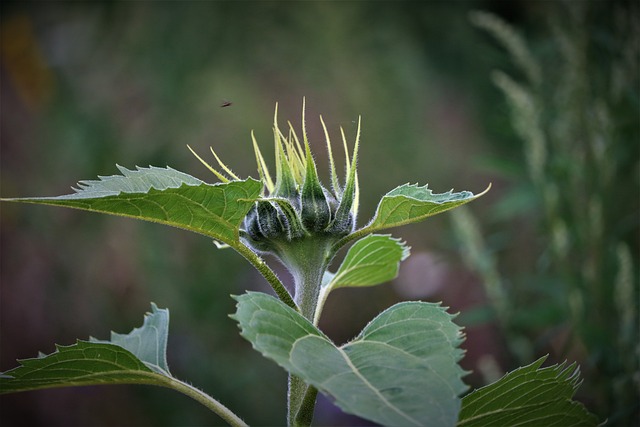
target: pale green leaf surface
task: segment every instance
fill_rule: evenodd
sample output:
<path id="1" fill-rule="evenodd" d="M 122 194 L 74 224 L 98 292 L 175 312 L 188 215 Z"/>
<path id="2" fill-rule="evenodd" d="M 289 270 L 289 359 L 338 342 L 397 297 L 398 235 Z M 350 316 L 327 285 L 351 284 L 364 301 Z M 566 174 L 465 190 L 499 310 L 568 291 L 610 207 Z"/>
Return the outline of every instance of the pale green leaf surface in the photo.
<path id="1" fill-rule="evenodd" d="M 262 186 L 261 182 L 251 179 L 220 184 L 208 184 L 196 178 L 170 168 L 160 168 L 154 167 L 131 170 L 118 166 L 122 175 L 102 177 L 98 180 L 80 181 L 75 194 L 53 197 L 23 198 L 4 199 L 4 200 L 61 206 L 129 217 L 170 225 L 209 236 L 231 246 L 239 245 L 238 231 L 241 223 L 253 203 L 259 196 Z"/>
<path id="2" fill-rule="evenodd" d="M 251 292 L 235 298 L 239 301 L 234 318 L 239 322 L 242 335 L 251 342 L 254 348 L 290 372 L 332 397 L 337 405 L 345 411 L 387 426 L 453 426 L 457 420 L 460 406 L 459 395 L 467 389 L 461 379 L 464 373 L 457 363 L 463 355 L 458 347 L 463 338 L 460 328 L 451 321 L 452 316 L 437 304 L 414 302 L 400 303 L 389 308 L 368 324 L 358 337 L 343 346 L 337 347 L 320 331 L 302 316 L 276 299 L 265 294 Z"/>
<path id="3" fill-rule="evenodd" d="M 379 284 L 393 279 L 397 276 L 400 262 L 407 258 L 409 254 L 409 248 L 399 240 L 386 235 L 370 235 L 356 242 L 349 250 L 344 260 L 328 285 L 332 289 L 343 287 L 370 286 Z"/>
<path id="4" fill-rule="evenodd" d="M 131 384 L 135 383 L 152 384 L 167 386 L 168 368 L 166 364 L 166 344 L 168 333 L 168 310 L 158 308 L 152 303 L 152 313 L 146 314 L 143 326 L 135 329 L 128 335 L 113 334 L 113 341 L 86 341 L 78 340 L 76 344 L 68 346 L 56 346 L 56 351 L 49 355 L 40 354 L 37 358 L 20 360 L 21 366 L 3 373 L 0 379 L 0 393 L 5 393 L 55 387 L 107 384 Z"/>
<path id="5" fill-rule="evenodd" d="M 579 369 L 572 365 L 567 367 L 563 364 L 540 368 L 546 356 L 528 365 L 517 369 L 507 374 L 498 381 L 475 391 L 464 397 L 458 427 L 524 426 L 533 427 L 542 426 L 559 427 L 598 426 L 599 422 L 596 416 L 588 412 L 582 404 L 572 399 L 579 384 Z"/>
<path id="6" fill-rule="evenodd" d="M 427 218 L 469 202 L 485 194 L 490 188 L 475 196 L 472 192 L 464 191 L 455 193 L 451 190 L 445 193 L 435 194 L 426 185 L 422 186 L 405 184 L 387 193 L 380 201 L 373 219 L 364 229 L 368 232 L 371 232 L 421 221 Z"/>
<path id="7" fill-rule="evenodd" d="M 91 339 L 92 342 L 110 343 L 118 345 L 131 352 L 151 369 L 156 372 L 167 375 L 170 375 L 166 357 L 169 321 L 169 311 L 166 309 L 158 309 L 156 305 L 152 303 L 152 312 L 145 315 L 143 326 L 135 329 L 128 334 L 122 334 L 111 332 L 111 341 L 106 341 Z"/>
<path id="8" fill-rule="evenodd" d="M 97 198 L 116 195 L 122 192 L 127 193 L 146 193 L 151 189 L 162 190 L 168 188 L 177 188 L 184 184 L 191 186 L 197 186 L 203 184 L 204 182 L 194 177 L 169 167 L 165 168 L 152 167 L 146 168 L 137 168 L 137 170 L 130 170 L 119 165 L 115 165 L 123 175 L 107 176 L 108 177 L 99 176 L 97 180 L 85 180 L 78 183 L 79 188 L 75 189 L 76 193 L 71 195 L 60 197 L 77 199 L 88 198 Z"/>

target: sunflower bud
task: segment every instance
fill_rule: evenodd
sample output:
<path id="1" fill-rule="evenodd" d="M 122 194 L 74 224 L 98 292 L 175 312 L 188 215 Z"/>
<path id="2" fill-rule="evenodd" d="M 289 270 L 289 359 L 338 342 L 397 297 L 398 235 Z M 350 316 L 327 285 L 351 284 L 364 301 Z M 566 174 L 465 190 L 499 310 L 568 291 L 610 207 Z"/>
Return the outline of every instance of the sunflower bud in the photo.
<path id="1" fill-rule="evenodd" d="M 340 185 L 332 155 L 331 145 L 324 121 L 320 118 L 325 133 L 330 166 L 331 191 L 324 187 L 319 180 L 316 166 L 311 151 L 306 131 L 303 103 L 302 128 L 302 143 L 290 124 L 287 137 L 277 125 L 277 104 L 274 119 L 276 179 L 272 179 L 253 133 L 252 138 L 260 178 L 264 185 L 263 195 L 248 212 L 240 229 L 240 237 L 243 243 L 257 252 L 275 255 L 292 271 L 299 270 L 303 264 L 308 263 L 310 254 L 321 265 L 329 261 L 332 245 L 354 231 L 358 202 L 358 184 L 356 170 L 357 152 L 360 133 L 360 122 L 358 128 L 352 159 L 350 158 L 343 129 L 341 129 L 345 151 L 346 165 L 346 178 L 344 186 Z M 194 152 L 197 158 L 224 182 L 239 178 L 220 160 L 216 153 L 211 150 L 222 171 L 216 170 Z"/>
<path id="2" fill-rule="evenodd" d="M 287 137 L 279 128 L 277 121 L 277 103 L 274 118 L 274 127 L 276 179 L 272 179 L 253 133 L 252 138 L 260 179 L 264 186 L 261 196 L 254 204 L 245 217 L 239 231 L 241 242 L 256 253 L 275 255 L 293 275 L 295 291 L 294 302 L 307 319 L 312 320 L 316 309 L 322 281 L 335 251 L 335 244 L 355 230 L 358 205 L 358 182 L 356 168 L 360 129 L 359 121 L 353 155 L 349 156 L 345 135 L 341 128 L 346 164 L 346 178 L 343 186 L 338 179 L 332 153 L 330 140 L 324 121 L 320 118 L 325 134 L 330 168 L 331 190 L 325 188 L 319 180 L 316 165 L 312 156 L 305 126 L 305 110 L 303 101 L 302 128 L 302 144 L 290 123 Z M 212 149 L 212 153 L 222 171 L 216 170 L 193 151 L 194 155 L 223 182 L 240 179 L 220 159 Z"/>
<path id="3" fill-rule="evenodd" d="M 257 251 L 278 256 L 281 260 L 290 259 L 287 253 L 292 246 L 298 246 L 302 241 L 311 240 L 320 247 L 328 247 L 354 230 L 357 205 L 357 187 L 356 164 L 359 129 L 352 159 L 350 161 L 345 142 L 345 152 L 347 159 L 347 178 L 344 187 L 340 186 L 336 175 L 329 138 L 324 124 L 331 170 L 333 192 L 324 187 L 319 180 L 316 166 L 311 151 L 304 124 L 304 108 L 302 143 L 291 126 L 287 137 L 277 126 L 277 106 L 274 121 L 274 128 L 276 163 L 276 181 L 272 181 L 255 139 L 254 146 L 259 172 L 268 194 L 258 201 L 246 217 L 241 232 L 241 236 L 246 244 Z"/>

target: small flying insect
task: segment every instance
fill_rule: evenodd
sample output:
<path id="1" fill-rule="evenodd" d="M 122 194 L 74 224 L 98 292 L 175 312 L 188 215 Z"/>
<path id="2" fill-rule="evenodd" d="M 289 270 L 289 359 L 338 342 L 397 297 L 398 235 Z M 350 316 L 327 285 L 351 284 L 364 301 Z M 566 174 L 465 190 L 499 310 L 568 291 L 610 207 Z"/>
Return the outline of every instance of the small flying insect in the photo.
<path id="1" fill-rule="evenodd" d="M 220 106 L 222 108 L 231 106 L 233 103 L 227 100 L 223 100 L 223 101 Z"/>

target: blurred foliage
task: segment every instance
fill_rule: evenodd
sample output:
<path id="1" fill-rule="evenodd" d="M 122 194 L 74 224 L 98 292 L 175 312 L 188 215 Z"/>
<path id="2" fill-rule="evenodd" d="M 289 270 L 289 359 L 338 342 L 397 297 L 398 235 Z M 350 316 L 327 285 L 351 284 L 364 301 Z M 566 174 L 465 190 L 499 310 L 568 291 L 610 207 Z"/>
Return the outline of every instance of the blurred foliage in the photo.
<path id="1" fill-rule="evenodd" d="M 547 21 L 551 36 L 532 43 L 539 51 L 531 50 L 519 32 L 495 15 L 479 12 L 472 14 L 472 23 L 493 36 L 509 53 L 518 70 L 513 75 L 498 71 L 493 72 L 494 83 L 504 94 L 514 128 L 521 142 L 524 164 L 519 173 L 508 173 L 512 188 L 494 208 L 490 227 L 508 233 L 510 223 L 520 223 L 521 227 L 504 237 L 502 246 L 491 245 L 483 238 L 479 221 L 465 209 L 453 213 L 454 223 L 467 261 L 481 276 L 496 317 L 501 325 L 515 364 L 529 363 L 538 353 L 547 352 L 581 362 L 586 380 L 581 392 L 590 405 L 611 425 L 636 425 L 640 412 L 640 348 L 638 274 L 638 241 L 640 149 L 640 6 L 636 3 L 629 9 L 606 5 L 573 2 L 559 5 Z M 510 158 L 495 158 L 494 163 L 507 172 Z M 516 254 L 521 260 L 513 262 Z"/>
<path id="2" fill-rule="evenodd" d="M 3 2 L 1 6 L 1 193 L 3 197 L 64 194 L 77 180 L 116 173 L 114 164 L 170 166 L 209 181 L 215 180 L 186 149 L 187 143 L 203 154 L 211 144 L 239 176 L 256 175 L 250 140 L 251 129 L 269 157 L 273 106 L 279 101 L 281 120 L 299 121 L 302 96 L 307 96 L 307 126 L 319 165 L 326 164 L 318 113 L 322 114 L 334 139 L 342 126 L 352 141 L 358 116 L 364 118 L 360 164 L 361 224 L 369 219 L 380 196 L 397 185 L 417 181 L 439 192 L 454 187 L 479 192 L 492 180 L 492 193 L 473 210 L 484 232 L 482 249 L 504 297 L 515 309 L 496 323 L 484 307 L 495 297 L 482 287 L 484 276 L 465 268 L 441 217 L 397 232 L 412 246 L 414 254 L 393 286 L 339 291 L 327 302 L 322 328 L 339 343 L 350 339 L 378 312 L 404 297 L 440 301 L 467 314 L 467 356 L 462 363 L 488 378 L 551 350 L 551 364 L 569 358 L 583 364 L 587 405 L 612 421 L 618 394 L 627 388 L 635 359 L 617 359 L 618 349 L 637 341 L 636 331 L 622 344 L 619 317 L 631 326 L 637 315 L 638 193 L 638 102 L 637 39 L 625 42 L 639 28 L 630 2 L 616 2 L 611 10 L 592 2 L 583 16 L 569 3 L 564 9 L 551 2 L 456 1 L 452 2 Z M 268 287 L 234 252 L 217 250 L 208 239 L 156 225 L 53 208 L 3 205 L 1 223 L 0 371 L 15 366 L 15 359 L 53 351 L 53 342 L 68 344 L 91 335 L 105 339 L 110 329 L 123 332 L 135 326 L 151 300 L 172 311 L 168 361 L 173 373 L 210 393 L 254 425 L 281 425 L 285 415 L 286 373 L 251 349 L 228 317 L 235 305 L 229 294 Z M 196 403 L 168 391 L 134 387 L 101 387 L 27 393 L 0 398 L 0 421 L 3 425 L 210 425 L 210 415 Z M 547 152 L 544 173 L 534 180 L 518 126 L 512 128 L 509 108 L 489 77 L 495 68 L 534 95 Z M 470 23 L 469 11 L 490 10 L 523 30 L 540 67 L 540 83 L 531 82 L 511 63 L 510 56 Z M 327 400 L 320 401 L 316 418 L 319 425 L 367 425 L 341 415 Z M 556 188 L 556 205 L 549 204 L 549 187 Z M 572 52 L 579 54 L 574 65 L 565 59 Z M 482 377 L 474 375 L 468 381 L 481 386 Z"/>

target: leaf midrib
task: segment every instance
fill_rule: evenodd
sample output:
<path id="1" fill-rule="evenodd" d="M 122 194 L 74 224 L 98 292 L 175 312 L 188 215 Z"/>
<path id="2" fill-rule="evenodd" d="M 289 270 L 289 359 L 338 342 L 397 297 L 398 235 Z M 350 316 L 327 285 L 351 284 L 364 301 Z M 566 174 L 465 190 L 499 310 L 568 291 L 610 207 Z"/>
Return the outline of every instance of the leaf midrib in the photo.
<path id="1" fill-rule="evenodd" d="M 130 384 L 146 384 L 167 386 L 171 383 L 172 377 L 163 375 L 159 373 L 151 371 L 133 370 L 121 370 L 87 374 L 85 375 L 77 376 L 72 380 L 65 379 L 64 377 L 57 379 L 51 378 L 45 379 L 50 383 L 37 386 L 21 387 L 16 390 L 34 390 L 54 388 L 60 388 L 59 382 L 64 382 L 64 386 L 108 385 L 121 384 L 119 385 Z M 99 381 L 100 378 L 110 379 L 125 376 L 134 376 L 148 378 L 141 380 L 127 379 L 117 380 L 117 382 L 111 382 Z M 32 383 L 38 381 L 23 378 L 19 378 L 20 382 L 25 383 Z"/>
<path id="2" fill-rule="evenodd" d="M 406 413 L 398 408 L 386 399 L 360 372 L 356 366 L 352 363 L 350 359 L 346 353 L 343 349 L 334 345 L 340 354 L 357 377 L 369 388 L 376 394 L 380 400 L 384 402 L 387 406 L 400 415 L 417 426 L 421 426 L 422 424 Z"/>
<path id="3" fill-rule="evenodd" d="M 348 355 L 342 348 L 337 346 L 327 338 L 323 336 L 315 334 L 309 334 L 295 340 L 292 344 L 288 359 L 290 364 L 294 366 L 296 365 L 292 363 L 291 355 L 296 346 L 297 343 L 311 337 L 316 337 L 329 344 L 334 349 L 338 351 L 341 356 L 345 361 L 355 376 L 368 388 L 388 407 L 401 416 L 417 426 L 421 426 L 422 424 L 387 400 L 360 372 L 357 367 L 353 364 Z M 370 341 L 373 343 L 377 343 L 384 344 L 376 341 Z"/>
<path id="4" fill-rule="evenodd" d="M 547 400 L 549 401 L 535 403 L 524 405 L 516 406 L 494 410 L 470 417 L 468 417 L 461 421 L 457 422 L 457 427 L 463 426 L 469 422 L 481 419 L 485 417 L 493 416 L 515 411 L 528 410 L 535 408 L 543 407 L 556 402 L 552 400 Z M 526 422 L 532 421 L 531 419 L 527 419 Z M 520 424 L 510 424 L 516 426 Z M 553 416 L 558 414 L 550 414 Z M 567 400 L 566 398 L 561 400 Z"/>

